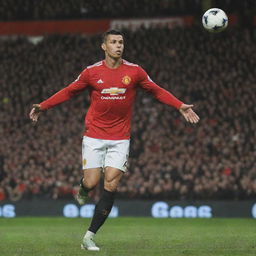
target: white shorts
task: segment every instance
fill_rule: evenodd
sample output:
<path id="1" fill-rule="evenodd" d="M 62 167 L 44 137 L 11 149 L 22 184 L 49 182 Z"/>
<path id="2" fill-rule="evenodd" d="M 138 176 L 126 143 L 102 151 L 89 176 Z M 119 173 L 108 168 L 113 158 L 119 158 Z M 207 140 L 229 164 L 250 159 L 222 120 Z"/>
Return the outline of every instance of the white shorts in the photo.
<path id="1" fill-rule="evenodd" d="M 84 135 L 82 145 L 82 163 L 83 169 L 95 168 L 99 168 L 99 167 L 103 168 L 108 166 L 119 169 L 126 173 L 129 154 L 129 150 L 130 140 L 109 140 L 97 139 L 85 136 Z"/>

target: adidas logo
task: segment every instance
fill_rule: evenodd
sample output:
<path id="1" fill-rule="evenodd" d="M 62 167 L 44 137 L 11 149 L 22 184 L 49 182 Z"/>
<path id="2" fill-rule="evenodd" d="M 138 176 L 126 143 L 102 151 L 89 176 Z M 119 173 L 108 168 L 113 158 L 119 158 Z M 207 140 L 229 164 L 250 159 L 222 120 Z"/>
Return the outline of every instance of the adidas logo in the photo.
<path id="1" fill-rule="evenodd" d="M 97 84 L 99 84 L 104 83 L 100 78 L 97 82 Z"/>

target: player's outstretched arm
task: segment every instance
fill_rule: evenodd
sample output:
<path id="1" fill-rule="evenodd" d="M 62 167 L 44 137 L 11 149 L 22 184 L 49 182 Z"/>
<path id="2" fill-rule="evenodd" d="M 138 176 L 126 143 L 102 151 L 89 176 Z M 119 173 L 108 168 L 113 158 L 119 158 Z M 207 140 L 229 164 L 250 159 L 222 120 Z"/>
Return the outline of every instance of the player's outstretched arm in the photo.
<path id="1" fill-rule="evenodd" d="M 180 112 L 184 117 L 187 122 L 193 123 L 197 123 L 200 119 L 198 115 L 192 110 L 193 105 L 188 105 L 183 103 L 179 109 Z"/>
<path id="2" fill-rule="evenodd" d="M 85 90 L 88 85 L 88 78 L 89 74 L 88 73 L 88 69 L 85 69 L 78 77 L 77 79 L 66 87 L 56 93 L 49 98 L 45 100 L 39 104 L 34 104 L 32 109 L 30 112 L 29 116 L 32 121 L 37 122 L 40 115 L 43 111 L 49 109 L 62 103 L 68 100 L 75 95 L 79 94 L 80 93 L 84 90 Z"/>
<path id="3" fill-rule="evenodd" d="M 34 122 L 37 122 L 40 115 L 43 111 L 42 109 L 41 111 L 40 104 L 33 104 L 33 108 L 31 110 L 29 115 L 30 119 Z"/>

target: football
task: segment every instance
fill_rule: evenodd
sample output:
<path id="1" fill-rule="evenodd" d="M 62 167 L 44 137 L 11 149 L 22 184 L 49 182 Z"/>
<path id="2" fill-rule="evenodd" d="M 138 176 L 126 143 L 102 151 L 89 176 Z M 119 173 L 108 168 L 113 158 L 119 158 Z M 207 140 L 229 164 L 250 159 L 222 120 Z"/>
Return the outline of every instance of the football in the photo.
<path id="1" fill-rule="evenodd" d="M 202 18 L 202 21 L 204 28 L 210 32 L 217 33 L 222 31 L 227 27 L 228 23 L 228 18 L 225 12 L 222 10 L 218 8 L 211 8 L 205 12 Z"/>

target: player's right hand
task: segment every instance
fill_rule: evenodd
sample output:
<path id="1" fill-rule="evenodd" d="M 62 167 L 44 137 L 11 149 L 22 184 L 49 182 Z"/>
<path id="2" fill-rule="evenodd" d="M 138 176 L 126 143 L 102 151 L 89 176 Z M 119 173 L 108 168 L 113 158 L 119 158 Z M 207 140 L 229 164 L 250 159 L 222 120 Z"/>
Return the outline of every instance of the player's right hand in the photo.
<path id="1" fill-rule="evenodd" d="M 30 119 L 34 122 L 37 122 L 40 115 L 42 111 L 40 107 L 40 104 L 33 104 L 33 106 L 32 110 L 31 110 L 29 115 Z"/>

